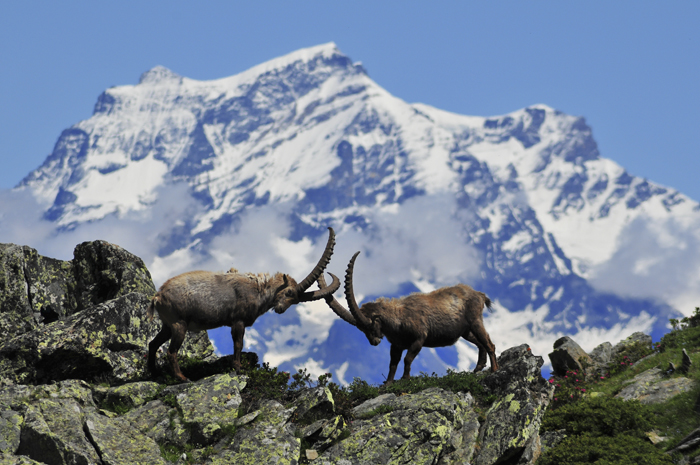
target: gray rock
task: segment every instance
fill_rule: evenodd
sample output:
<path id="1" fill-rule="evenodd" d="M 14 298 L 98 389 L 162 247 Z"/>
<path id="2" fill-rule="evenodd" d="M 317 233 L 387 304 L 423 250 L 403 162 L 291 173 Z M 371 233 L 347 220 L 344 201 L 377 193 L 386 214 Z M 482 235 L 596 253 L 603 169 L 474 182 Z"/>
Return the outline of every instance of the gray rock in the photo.
<path id="1" fill-rule="evenodd" d="M 567 336 L 565 336 L 554 342 L 554 350 L 549 356 L 554 372 L 559 375 L 565 375 L 568 370 L 582 372 L 587 366 L 591 366 L 594 362 L 591 358 L 574 340 Z"/>
<path id="2" fill-rule="evenodd" d="M 139 407 L 148 401 L 154 399 L 159 390 L 160 384 L 153 382 L 136 382 L 129 383 L 119 386 L 107 388 L 98 395 L 92 396 L 101 404 L 108 406 L 120 406 L 126 408 L 130 408 Z"/>
<path id="3" fill-rule="evenodd" d="M 295 408 L 286 409 L 276 401 L 264 402 L 256 419 L 245 427 L 237 431 L 232 441 L 219 453 L 211 457 L 207 463 L 216 464 L 241 464 L 245 463 L 258 464 L 295 464 L 299 462 L 301 451 L 301 442 L 294 434 L 294 428 L 289 422 L 294 412 Z"/>
<path id="4" fill-rule="evenodd" d="M 227 374 L 221 374 L 206 378 L 195 383 L 185 384 L 176 398 L 177 405 L 183 416 L 183 422 L 189 427 L 194 441 L 203 445 L 210 444 L 222 434 L 222 428 L 229 426 L 235 426 L 238 415 L 238 409 L 242 401 L 240 392 L 246 385 L 246 377 Z"/>
<path id="5" fill-rule="evenodd" d="M 553 395 L 554 387 L 542 377 L 540 369 L 544 362 L 542 358 L 532 354 L 526 344 L 505 350 L 499 358 L 499 370 L 487 376 L 483 382 L 499 397 L 486 413 L 486 421 L 481 425 L 479 436 L 480 450 L 474 461 L 474 465 L 488 465 L 521 458 L 529 446 L 537 447 L 531 443 L 538 434 L 543 415 Z"/>
<path id="6" fill-rule="evenodd" d="M 633 378 L 632 383 L 622 389 L 615 397 L 625 400 L 638 400 L 644 404 L 651 404 L 664 402 L 677 395 L 691 390 L 695 386 L 695 381 L 687 378 L 682 377 L 669 379 L 664 379 L 664 372 L 658 368 L 653 368 L 644 372 Z"/>
<path id="7" fill-rule="evenodd" d="M 462 396 L 435 387 L 416 394 L 407 395 L 392 399 L 387 405 L 395 410 L 368 418 L 353 421 L 349 437 L 334 445 L 321 454 L 317 461 L 322 464 L 431 463 L 435 463 L 444 456 L 442 463 L 459 463 L 455 460 L 459 454 L 461 459 L 470 460 L 473 453 L 478 427 L 476 415 Z"/>
<path id="8" fill-rule="evenodd" d="M 22 415 L 12 410 L 8 410 L 0 412 L 0 453 L 7 453 L 14 454 L 17 450 L 19 446 L 22 425 L 24 420 Z"/>
<path id="9" fill-rule="evenodd" d="M 29 406 L 25 414 L 24 423 L 21 434 L 21 439 L 17 454 L 27 456 L 37 461 L 55 464 L 100 464 L 100 458 L 90 442 L 85 436 L 83 428 L 85 413 L 76 401 L 67 399 L 41 399 Z"/>
<path id="10" fill-rule="evenodd" d="M 613 358 L 621 352 L 627 349 L 630 345 L 640 344 L 651 348 L 652 342 L 652 337 L 641 332 L 635 332 L 624 340 L 621 341 L 612 348 L 611 358 Z"/>
<path id="11" fill-rule="evenodd" d="M 542 434 L 540 439 L 542 448 L 542 452 L 547 452 L 545 451 L 556 446 L 567 437 L 566 430 L 564 429 L 554 431 L 548 431 Z"/>
<path id="12" fill-rule="evenodd" d="M 381 406 L 390 402 L 397 397 L 392 393 L 386 393 L 372 399 L 369 399 L 361 404 L 353 408 L 353 413 L 355 417 L 361 417 L 375 410 Z"/>
<path id="13" fill-rule="evenodd" d="M 331 393 L 328 387 L 324 386 L 320 386 L 315 388 L 305 390 L 294 402 L 296 409 L 295 413 L 296 421 L 301 422 L 307 422 L 321 416 L 326 417 L 335 412 L 335 404 Z"/>
<path id="14" fill-rule="evenodd" d="M 21 456 L 12 455 L 0 452 L 0 465 L 44 465 L 44 462 L 38 462 L 28 457 L 19 455 Z"/>
<path id="15" fill-rule="evenodd" d="M 124 428 L 133 428 L 142 434 L 146 435 L 160 444 L 172 444 L 183 448 L 191 439 L 190 429 L 183 422 L 181 416 L 176 408 L 171 407 L 158 400 L 154 400 L 128 412 L 119 418 Z"/>
<path id="16" fill-rule="evenodd" d="M 98 453 L 103 465 L 120 465 L 129 463 L 134 464 L 166 464 L 165 460 L 161 457 L 158 445 L 155 441 L 133 429 L 120 427 L 120 422 L 116 422 L 95 413 L 88 413 L 86 418 L 85 429 Z"/>
<path id="17" fill-rule="evenodd" d="M 313 450 L 317 453 L 323 451 L 339 440 L 344 430 L 348 427 L 343 417 L 339 415 L 329 419 L 323 420 L 319 420 L 304 428 L 300 432 L 302 437 L 309 443 L 313 445 Z"/>
<path id="18" fill-rule="evenodd" d="M 685 348 L 683 348 L 682 351 L 682 363 L 680 368 L 678 369 L 683 373 L 688 373 L 692 365 L 692 362 Z"/>
<path id="19" fill-rule="evenodd" d="M 608 363 L 611 359 L 613 345 L 609 342 L 604 342 L 593 349 L 589 355 L 593 362 L 598 365 L 604 365 Z"/>

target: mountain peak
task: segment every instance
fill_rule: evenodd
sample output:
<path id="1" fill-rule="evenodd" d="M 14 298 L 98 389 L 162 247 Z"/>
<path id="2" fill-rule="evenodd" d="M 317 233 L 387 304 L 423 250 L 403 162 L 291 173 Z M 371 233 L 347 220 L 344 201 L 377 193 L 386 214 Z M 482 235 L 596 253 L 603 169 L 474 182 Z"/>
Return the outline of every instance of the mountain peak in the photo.
<path id="1" fill-rule="evenodd" d="M 176 73 L 167 68 L 163 66 L 158 65 L 142 74 L 139 80 L 139 84 L 152 84 L 161 83 L 165 81 L 179 81 L 183 78 Z"/>

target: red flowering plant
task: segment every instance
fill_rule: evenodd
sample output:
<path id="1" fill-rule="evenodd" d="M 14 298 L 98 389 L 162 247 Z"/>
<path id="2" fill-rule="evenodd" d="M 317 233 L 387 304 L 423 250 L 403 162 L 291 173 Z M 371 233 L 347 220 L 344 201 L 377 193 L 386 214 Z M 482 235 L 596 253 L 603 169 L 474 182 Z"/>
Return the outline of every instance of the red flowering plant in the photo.
<path id="1" fill-rule="evenodd" d="M 650 346 L 642 342 L 636 342 L 626 346 L 614 356 L 608 365 L 608 377 L 618 374 L 626 370 L 638 361 L 647 356 L 654 353 L 654 349 Z"/>
<path id="2" fill-rule="evenodd" d="M 555 389 L 551 406 L 555 408 L 577 401 L 583 397 L 586 392 L 585 375 L 582 371 L 574 370 L 567 370 L 565 376 L 553 376 L 547 381 L 551 384 L 555 386 Z"/>

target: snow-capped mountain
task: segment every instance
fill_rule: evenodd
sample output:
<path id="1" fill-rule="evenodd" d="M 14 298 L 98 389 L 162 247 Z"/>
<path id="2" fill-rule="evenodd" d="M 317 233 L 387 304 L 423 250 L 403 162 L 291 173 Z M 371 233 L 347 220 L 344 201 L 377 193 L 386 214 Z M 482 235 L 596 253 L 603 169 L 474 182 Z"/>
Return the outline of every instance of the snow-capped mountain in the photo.
<path id="1" fill-rule="evenodd" d="M 92 117 L 65 130 L 47 160 L 19 184 L 17 191 L 31 191 L 43 207 L 44 217 L 63 235 L 86 227 L 135 252 L 148 248 L 146 259 L 157 283 L 191 268 L 283 271 L 299 277 L 310 271 L 325 243 L 327 226 L 334 226 L 339 241 L 328 271 L 341 275 L 355 250 L 363 250 L 355 266 L 355 293 L 370 299 L 465 282 L 490 295 L 497 309 L 485 322 L 498 351 L 525 341 L 543 355 L 560 334 L 574 334 L 587 350 L 603 340 L 616 340 L 636 330 L 663 333 L 669 317 L 690 312 L 698 295 L 693 289 L 698 252 L 698 204 L 675 190 L 632 176 L 611 160 L 602 158 L 586 121 L 539 104 L 498 117 L 465 116 L 399 100 L 372 81 L 362 66 L 354 63 L 331 43 L 291 53 L 230 77 L 212 81 L 195 81 L 158 66 L 143 74 L 138 85 L 113 87 L 100 94 Z M 321 301 L 292 308 L 283 315 L 266 314 L 247 332 L 245 345 L 284 370 L 304 366 L 316 373 L 330 371 L 343 383 L 357 376 L 378 382 L 388 370 L 388 342 L 373 349 L 362 333 L 337 318 Z M 412 371 L 441 372 L 450 367 L 468 369 L 477 353 L 465 340 L 450 348 L 422 350 Z M 231 353 L 230 334 L 226 328 L 212 333 L 221 352 Z M 119 222 L 140 233 L 125 233 Z"/>

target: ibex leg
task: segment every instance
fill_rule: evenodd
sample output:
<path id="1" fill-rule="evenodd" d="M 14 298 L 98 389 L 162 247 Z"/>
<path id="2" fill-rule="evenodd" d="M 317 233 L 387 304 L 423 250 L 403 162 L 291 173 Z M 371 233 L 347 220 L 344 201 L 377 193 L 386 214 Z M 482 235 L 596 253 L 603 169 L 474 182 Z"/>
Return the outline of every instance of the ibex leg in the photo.
<path id="1" fill-rule="evenodd" d="M 172 368 L 176 377 L 183 381 L 189 381 L 181 372 L 177 359 L 177 353 L 179 349 L 184 341 L 186 334 L 186 326 L 183 322 L 179 322 L 172 325 L 172 335 L 168 351 L 168 357 Z"/>
<path id="2" fill-rule="evenodd" d="M 466 335 L 463 335 L 462 337 L 473 344 L 478 348 L 478 361 L 476 366 L 474 372 L 481 372 L 486 365 L 487 349 L 479 342 L 471 331 L 467 331 Z"/>
<path id="3" fill-rule="evenodd" d="M 237 374 L 240 374 L 241 366 L 241 355 L 243 347 L 243 343 L 245 331 L 245 326 L 243 322 L 239 321 L 234 324 L 231 328 L 231 333 L 233 341 L 234 351 L 234 355 L 233 366 Z"/>
<path id="4" fill-rule="evenodd" d="M 171 337 L 172 332 L 170 328 L 164 324 L 161 330 L 154 338 L 149 344 L 148 364 L 148 368 L 151 373 L 155 373 L 156 369 L 156 357 L 158 349 Z"/>
<path id="5" fill-rule="evenodd" d="M 386 380 L 384 384 L 390 384 L 393 382 L 395 374 L 403 352 L 404 350 L 393 344 L 392 343 L 390 350 L 390 370 Z"/>
<path id="6" fill-rule="evenodd" d="M 492 342 L 489 335 L 481 321 L 476 321 L 472 326 L 471 331 L 479 343 L 483 345 L 487 352 L 490 360 L 491 366 L 491 371 L 494 372 L 498 370 L 498 365 L 495 353 L 495 346 Z"/>
<path id="7" fill-rule="evenodd" d="M 411 364 L 422 348 L 423 344 L 423 341 L 415 341 L 407 350 L 406 356 L 404 358 L 404 373 L 401 379 L 406 379 L 410 378 Z"/>

